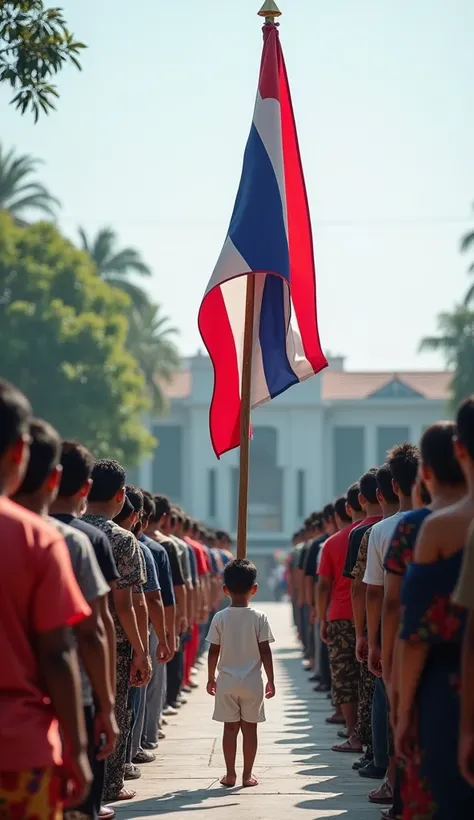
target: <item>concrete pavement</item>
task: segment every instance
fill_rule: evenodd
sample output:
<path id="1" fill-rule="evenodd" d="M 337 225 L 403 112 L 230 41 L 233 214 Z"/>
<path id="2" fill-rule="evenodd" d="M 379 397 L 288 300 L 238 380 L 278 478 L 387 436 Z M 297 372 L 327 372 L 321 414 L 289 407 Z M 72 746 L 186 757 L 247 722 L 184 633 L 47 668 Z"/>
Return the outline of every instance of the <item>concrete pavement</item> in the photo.
<path id="1" fill-rule="evenodd" d="M 168 817 L 174 820 L 189 820 L 194 816 L 208 820 L 271 820 L 287 820 L 343 817 L 347 820 L 379 820 L 379 810 L 367 802 L 367 792 L 379 784 L 374 781 L 365 781 L 350 768 L 357 755 L 333 753 L 330 749 L 337 740 L 337 727 L 328 726 L 324 720 L 330 713 L 330 704 L 325 695 L 314 693 L 303 669 L 291 623 L 289 604 L 257 604 L 268 614 L 276 639 L 273 646 L 276 672 L 277 697 L 266 704 L 267 722 L 260 729 L 260 745 L 255 772 L 260 781 L 259 786 L 251 789 L 223 789 L 218 782 L 224 771 L 220 746 L 222 727 L 211 720 L 213 700 L 205 693 L 206 671 L 200 675 L 200 687 L 166 729 L 168 738 L 160 744 L 156 762 L 142 766 L 142 779 L 127 784 L 138 792 L 133 801 L 116 805 L 118 820 L 135 820 Z"/>

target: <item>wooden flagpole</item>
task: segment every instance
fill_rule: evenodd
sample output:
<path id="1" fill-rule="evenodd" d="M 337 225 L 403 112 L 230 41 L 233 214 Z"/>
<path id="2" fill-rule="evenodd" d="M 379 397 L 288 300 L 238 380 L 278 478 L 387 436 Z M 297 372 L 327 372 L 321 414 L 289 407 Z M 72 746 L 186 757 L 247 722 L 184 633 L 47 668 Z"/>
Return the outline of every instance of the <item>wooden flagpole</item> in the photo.
<path id="1" fill-rule="evenodd" d="M 251 394 L 254 311 L 255 297 L 255 275 L 248 275 L 246 285 L 246 298 L 244 332 L 241 383 L 240 451 L 239 468 L 238 524 L 237 531 L 237 558 L 244 559 L 247 553 L 248 498 L 249 482 L 250 428 Z M 274 0 L 265 0 L 264 4 L 258 13 L 260 17 L 264 17 L 267 24 L 273 24 L 281 14 Z"/>

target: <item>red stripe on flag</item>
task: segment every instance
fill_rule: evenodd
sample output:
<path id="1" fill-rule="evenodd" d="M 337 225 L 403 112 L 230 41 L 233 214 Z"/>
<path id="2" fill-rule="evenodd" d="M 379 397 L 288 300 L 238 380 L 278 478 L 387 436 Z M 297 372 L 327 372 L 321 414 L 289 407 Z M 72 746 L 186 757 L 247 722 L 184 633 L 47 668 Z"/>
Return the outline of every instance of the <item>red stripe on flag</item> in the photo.
<path id="1" fill-rule="evenodd" d="M 279 53 L 279 71 L 283 161 L 284 165 L 290 258 L 290 279 L 291 295 L 306 357 L 316 373 L 328 365 L 321 347 L 317 319 L 315 268 L 312 233 L 309 208 L 298 141 L 296 126 L 285 63 L 279 38 L 275 42 Z"/>
<path id="2" fill-rule="evenodd" d="M 280 96 L 279 71 L 280 67 L 281 51 L 278 31 L 276 27 L 272 25 L 267 25 L 263 27 L 264 37 L 264 44 L 260 69 L 259 86 L 259 92 L 262 98 L 273 98 L 279 100 Z"/>
<path id="3" fill-rule="evenodd" d="M 218 285 L 205 296 L 199 312 L 198 323 L 201 335 L 204 340 L 214 368 L 214 389 L 210 409 L 209 422 L 212 445 L 218 458 L 226 452 L 240 445 L 240 412 L 241 408 L 239 375 L 236 349 L 221 289 Z"/>

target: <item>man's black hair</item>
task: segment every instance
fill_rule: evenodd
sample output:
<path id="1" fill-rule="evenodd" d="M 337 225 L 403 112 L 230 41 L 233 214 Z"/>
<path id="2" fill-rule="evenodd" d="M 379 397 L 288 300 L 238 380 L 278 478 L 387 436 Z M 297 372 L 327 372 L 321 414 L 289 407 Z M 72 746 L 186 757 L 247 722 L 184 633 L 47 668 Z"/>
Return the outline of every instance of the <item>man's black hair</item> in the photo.
<path id="1" fill-rule="evenodd" d="M 257 575 L 257 569 L 253 563 L 246 559 L 236 559 L 227 564 L 224 570 L 224 584 L 231 593 L 236 595 L 248 593 L 256 583 Z"/>
<path id="2" fill-rule="evenodd" d="M 456 421 L 457 435 L 460 442 L 465 448 L 469 454 L 470 458 L 474 460 L 474 394 L 461 403 L 457 411 Z"/>
<path id="3" fill-rule="evenodd" d="M 110 502 L 125 485 L 126 479 L 125 471 L 116 460 L 103 459 L 95 462 L 91 476 L 93 483 L 88 498 L 89 502 Z"/>
<path id="4" fill-rule="evenodd" d="M 231 539 L 229 534 L 225 531 L 221 530 L 217 530 L 216 533 L 216 538 L 221 541 L 223 541 L 230 544 L 231 543 Z"/>
<path id="5" fill-rule="evenodd" d="M 376 478 L 377 470 L 376 468 L 372 468 L 361 477 L 359 482 L 360 488 L 360 493 L 366 500 L 370 504 L 377 504 L 377 482 Z"/>
<path id="6" fill-rule="evenodd" d="M 399 500 L 393 489 L 392 483 L 393 477 L 390 465 L 387 463 L 380 467 L 377 471 L 376 479 L 378 488 L 384 499 L 387 504 L 396 504 Z"/>
<path id="7" fill-rule="evenodd" d="M 152 520 L 155 522 L 159 522 L 163 515 L 170 515 L 171 507 L 169 499 L 163 495 L 154 495 L 155 509 L 155 514 Z"/>
<path id="8" fill-rule="evenodd" d="M 126 495 L 131 503 L 134 509 L 139 515 L 142 513 L 144 504 L 143 498 L 143 494 L 141 490 L 133 485 L 127 484 L 126 487 Z"/>
<path id="9" fill-rule="evenodd" d="M 347 491 L 347 502 L 352 509 L 356 512 L 361 512 L 362 510 L 359 501 L 360 484 L 357 482 L 352 484 Z"/>
<path id="10" fill-rule="evenodd" d="M 394 481 L 398 484 L 402 494 L 407 497 L 410 497 L 417 476 L 419 460 L 419 451 L 417 447 L 409 442 L 404 443 L 393 447 L 387 452 L 387 461 L 390 467 Z"/>
<path id="11" fill-rule="evenodd" d="M 38 491 L 52 471 L 59 464 L 61 449 L 61 439 L 56 430 L 48 423 L 41 419 L 33 419 L 30 424 L 29 431 L 31 439 L 30 448 L 30 456 L 27 470 L 21 486 L 16 492 L 22 495 L 30 495 Z"/>
<path id="12" fill-rule="evenodd" d="M 63 440 L 61 447 L 61 455 L 62 473 L 60 486 L 58 496 L 65 498 L 69 498 L 75 495 L 91 477 L 94 464 L 94 458 L 87 448 L 79 442 L 71 440 Z"/>
<path id="13" fill-rule="evenodd" d="M 136 511 L 131 501 L 127 495 L 125 495 L 124 502 L 123 506 L 120 512 L 113 518 L 114 522 L 120 525 L 127 519 Z"/>
<path id="14" fill-rule="evenodd" d="M 326 505 L 325 506 L 323 510 L 323 517 L 326 522 L 334 521 L 334 504 L 330 503 Z"/>
<path id="15" fill-rule="evenodd" d="M 32 415 L 31 407 L 26 397 L 21 391 L 7 381 L 0 379 L 0 458 L 4 455 L 9 448 L 23 436 L 29 434 L 29 426 Z"/>
<path id="16" fill-rule="evenodd" d="M 422 462 L 431 469 L 435 477 L 441 484 L 454 485 L 462 485 L 465 481 L 464 475 L 456 458 L 453 439 L 456 434 L 456 426 L 454 422 L 448 421 L 439 421 L 427 428 L 421 437 L 420 450 Z"/>
<path id="17" fill-rule="evenodd" d="M 334 508 L 335 512 L 341 520 L 342 522 L 347 523 L 351 523 L 352 520 L 347 513 L 346 508 L 346 502 L 347 500 L 345 496 L 341 496 L 335 501 Z"/>
<path id="18" fill-rule="evenodd" d="M 153 519 L 155 512 L 155 503 L 152 495 L 148 492 L 142 489 L 143 497 L 143 505 L 144 517 L 147 519 Z"/>

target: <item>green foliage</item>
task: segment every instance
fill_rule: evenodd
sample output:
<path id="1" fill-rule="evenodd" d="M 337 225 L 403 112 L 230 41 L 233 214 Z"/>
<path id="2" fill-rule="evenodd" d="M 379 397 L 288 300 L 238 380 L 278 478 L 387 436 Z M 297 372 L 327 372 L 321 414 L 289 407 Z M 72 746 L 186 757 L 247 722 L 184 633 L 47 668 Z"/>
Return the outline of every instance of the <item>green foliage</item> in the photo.
<path id="1" fill-rule="evenodd" d="M 128 348 L 137 361 L 144 376 L 148 394 L 151 400 L 153 411 L 157 414 L 162 414 L 167 408 L 167 403 L 163 391 L 163 384 L 170 381 L 180 364 L 180 355 L 174 339 L 177 333 L 177 329 L 170 326 L 168 318 L 162 315 L 160 306 L 149 304 L 141 312 L 132 311 L 129 318 Z"/>
<path id="2" fill-rule="evenodd" d="M 148 296 L 142 288 L 129 281 L 128 277 L 131 272 L 143 276 L 151 276 L 151 270 L 141 257 L 137 249 L 129 248 L 119 249 L 117 234 L 110 228 L 102 228 L 93 239 L 89 239 L 84 229 L 79 228 L 81 247 L 89 254 L 95 265 L 99 276 L 113 286 L 119 288 L 128 295 L 133 306 L 139 312 L 146 309 L 149 304 Z"/>
<path id="3" fill-rule="evenodd" d="M 52 224 L 40 223 L 27 227 L 19 227 L 7 213 L 2 212 L 0 219 L 0 375 L 14 382 L 29 396 L 36 414 L 48 420 L 65 436 L 78 438 L 90 447 L 96 457 L 114 457 L 131 466 L 151 451 L 155 442 L 141 423 L 141 415 L 148 407 L 143 377 L 135 361 L 125 347 L 128 330 L 125 314 L 128 307 L 128 298 L 98 278 L 88 257 L 63 238 Z"/>
<path id="4" fill-rule="evenodd" d="M 465 398 L 474 393 L 474 312 L 465 305 L 456 306 L 452 312 L 443 312 L 438 317 L 438 336 L 423 338 L 419 349 L 424 350 L 438 351 L 442 353 L 448 366 L 454 372 L 451 383 L 452 405 L 453 409 Z"/>
<path id="5" fill-rule="evenodd" d="M 43 0 L 0 0 L 0 82 L 10 83 L 14 95 L 11 101 L 23 115 L 29 109 L 37 122 L 41 110 L 46 114 L 55 108 L 54 101 L 59 95 L 52 79 L 68 61 L 81 70 L 78 56 L 85 45 L 75 39 L 73 34 L 69 32 L 61 9 L 45 7 Z"/>
<path id="6" fill-rule="evenodd" d="M 24 210 L 36 210 L 45 215 L 54 218 L 56 209 L 59 205 L 59 201 L 51 195 L 45 186 L 31 179 L 41 161 L 28 155 L 16 155 L 13 148 L 7 152 L 0 145 L 0 210 L 7 210 L 20 223 Z"/>

